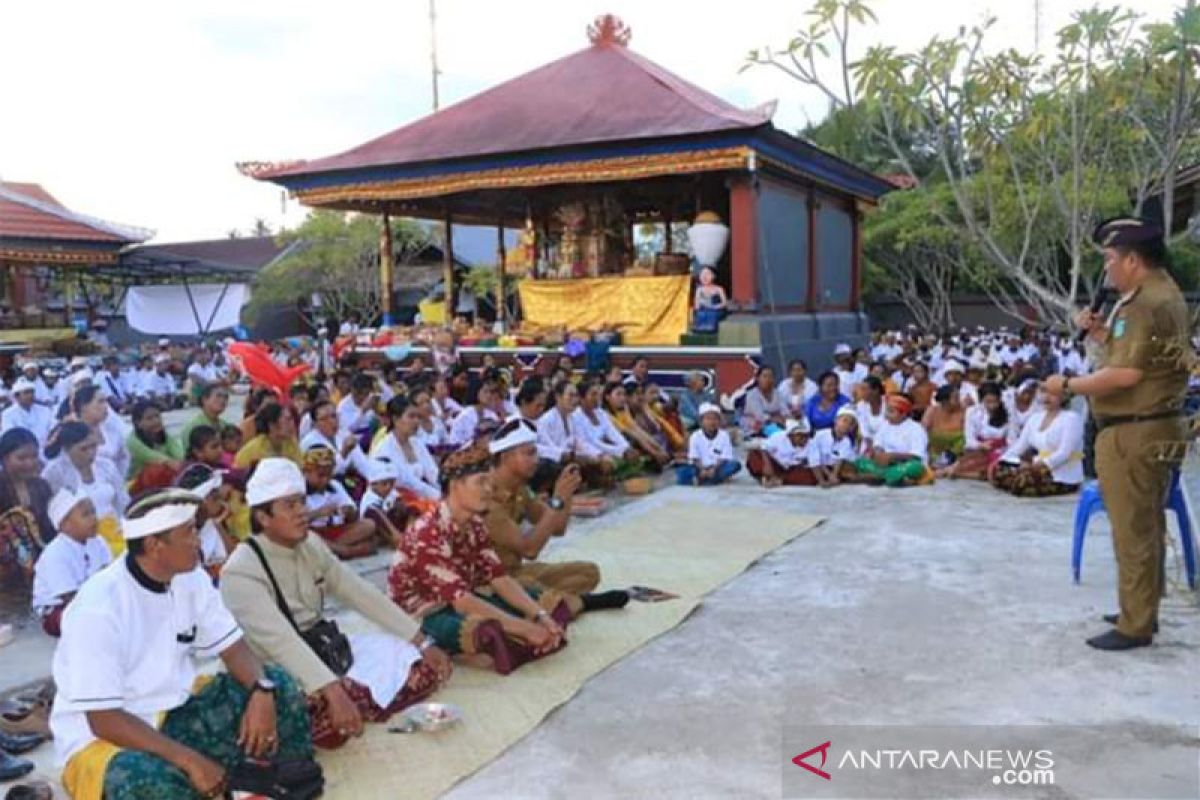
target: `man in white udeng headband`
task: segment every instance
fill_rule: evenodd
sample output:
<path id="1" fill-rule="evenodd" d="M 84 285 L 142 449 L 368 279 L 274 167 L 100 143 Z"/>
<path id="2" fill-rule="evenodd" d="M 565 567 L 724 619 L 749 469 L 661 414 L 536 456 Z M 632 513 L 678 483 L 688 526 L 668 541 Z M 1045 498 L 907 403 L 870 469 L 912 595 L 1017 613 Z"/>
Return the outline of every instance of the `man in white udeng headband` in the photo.
<path id="1" fill-rule="evenodd" d="M 384 721 L 402 709 L 429 696 L 450 677 L 450 658 L 420 631 L 419 623 L 334 555 L 322 539 L 308 530 L 305 478 L 289 459 L 263 459 L 246 485 L 246 502 L 251 508 L 253 535 L 233 552 L 221 574 L 221 593 L 256 653 L 294 674 L 310 700 L 313 742 L 331 749 L 362 733 L 364 721 Z M 378 630 L 346 637 L 323 615 L 326 592 L 373 623 Z"/>
<path id="2" fill-rule="evenodd" d="M 245 758 L 295 760 L 312 758 L 305 703 L 291 678 L 275 666 L 265 669 L 243 641 L 241 632 L 204 571 L 198 569 L 199 551 L 195 520 L 198 498 L 190 492 L 172 489 L 156 492 L 132 504 L 122 525 L 128 553 L 85 582 L 63 615 L 62 636 L 53 660 L 53 676 L 58 690 L 49 721 L 64 769 L 62 784 L 75 800 L 219 797 L 225 789 L 227 773 Z M 197 679 L 196 658 L 219 655 L 227 670 L 202 685 Z"/>

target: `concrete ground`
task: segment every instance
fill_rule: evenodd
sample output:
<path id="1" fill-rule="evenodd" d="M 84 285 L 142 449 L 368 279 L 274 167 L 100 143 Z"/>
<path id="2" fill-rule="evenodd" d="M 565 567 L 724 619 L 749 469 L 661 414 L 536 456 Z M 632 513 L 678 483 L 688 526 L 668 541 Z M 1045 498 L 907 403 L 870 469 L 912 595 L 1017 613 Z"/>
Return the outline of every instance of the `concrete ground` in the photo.
<path id="1" fill-rule="evenodd" d="M 709 597 L 689 621 L 590 680 L 576 698 L 552 714 L 533 734 L 447 794 L 452 798 L 779 798 L 786 762 L 813 742 L 788 740 L 784 724 L 945 724 L 1112 725 L 1178 745 L 1176 727 L 1200 722 L 1200 684 L 1195 677 L 1200 633 L 1197 596 L 1185 590 L 1174 554 L 1169 563 L 1175 580 L 1162 612 L 1162 632 L 1153 647 L 1123 654 L 1100 653 L 1084 646 L 1083 639 L 1105 629 L 1098 616 L 1116 609 L 1115 570 L 1106 519 L 1094 519 L 1085 552 L 1082 584 L 1072 584 L 1069 567 L 1073 498 L 1016 500 L 977 483 L 947 483 L 907 490 L 860 487 L 760 490 L 744 474 L 731 486 L 706 490 L 668 488 L 593 520 L 575 520 L 569 539 L 676 500 L 746 508 L 746 525 L 774 511 L 821 515 L 826 523 L 770 555 Z M 1094 780 L 1141 769 L 1147 798 L 1164 796 L 1155 764 L 1102 757 L 1091 765 Z M 46 669 L 43 652 L 11 645 L 0 649 L 0 689 L 18 674 Z M 358 567 L 379 580 L 385 558 L 377 557 Z M 1059 787 L 1044 796 L 1065 797 L 1093 795 Z M 1192 467 L 1189 483 L 1200 489 L 1200 471 Z M 680 547 L 686 548 L 687 531 L 679 531 Z"/>

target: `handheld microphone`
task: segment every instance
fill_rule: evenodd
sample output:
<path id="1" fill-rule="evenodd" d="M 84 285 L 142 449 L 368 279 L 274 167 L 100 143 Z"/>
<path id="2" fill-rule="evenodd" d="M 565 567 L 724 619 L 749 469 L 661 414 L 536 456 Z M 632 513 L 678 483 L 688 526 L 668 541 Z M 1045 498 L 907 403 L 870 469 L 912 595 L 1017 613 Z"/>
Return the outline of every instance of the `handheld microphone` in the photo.
<path id="1" fill-rule="evenodd" d="M 1089 308 L 1090 312 L 1094 315 L 1099 314 L 1103 307 L 1106 303 L 1112 290 L 1106 286 L 1101 286 L 1097 290 L 1091 301 Z M 1090 334 L 1090 329 L 1081 329 L 1077 332 L 1076 339 L 1077 342 L 1081 342 Z"/>

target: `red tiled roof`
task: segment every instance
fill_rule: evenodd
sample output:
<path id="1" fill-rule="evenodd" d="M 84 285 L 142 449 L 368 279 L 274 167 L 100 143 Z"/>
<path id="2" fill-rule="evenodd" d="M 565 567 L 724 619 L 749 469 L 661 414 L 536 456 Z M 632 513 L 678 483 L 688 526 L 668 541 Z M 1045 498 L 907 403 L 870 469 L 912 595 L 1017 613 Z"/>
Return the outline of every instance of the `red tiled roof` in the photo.
<path id="1" fill-rule="evenodd" d="M 150 232 L 124 228 L 78 214 L 65 208 L 38 184 L 0 182 L 0 237 L 45 240 L 65 240 L 124 244 L 149 239 Z"/>
<path id="2" fill-rule="evenodd" d="M 256 167 L 254 177 L 269 177 L 537 150 L 596 143 L 679 136 L 758 127 L 769 122 L 769 113 L 761 109 L 743 110 L 673 74 L 610 38 L 600 38 L 591 46 L 539 68 L 338 155 L 312 161 Z"/>

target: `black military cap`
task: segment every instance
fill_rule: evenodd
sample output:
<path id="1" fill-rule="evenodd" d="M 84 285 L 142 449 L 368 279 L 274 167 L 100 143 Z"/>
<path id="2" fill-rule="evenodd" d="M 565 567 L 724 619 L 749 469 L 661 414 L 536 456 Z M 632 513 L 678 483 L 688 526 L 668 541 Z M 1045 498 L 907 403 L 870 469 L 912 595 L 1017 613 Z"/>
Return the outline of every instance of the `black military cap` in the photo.
<path id="1" fill-rule="evenodd" d="M 1163 236 L 1163 230 L 1158 224 L 1139 217 L 1115 217 L 1099 223 L 1093 234 L 1093 239 L 1096 244 L 1102 247 L 1115 247 L 1131 245 L 1161 240 Z"/>

